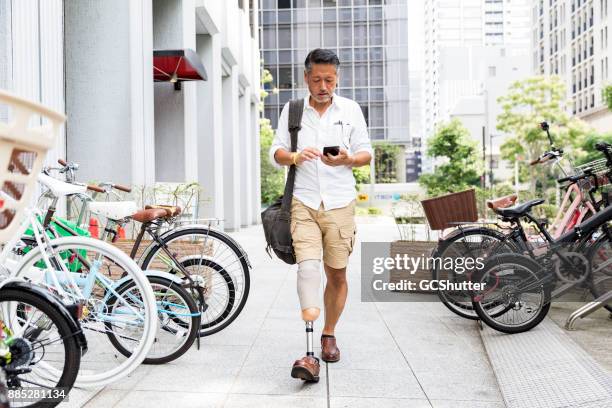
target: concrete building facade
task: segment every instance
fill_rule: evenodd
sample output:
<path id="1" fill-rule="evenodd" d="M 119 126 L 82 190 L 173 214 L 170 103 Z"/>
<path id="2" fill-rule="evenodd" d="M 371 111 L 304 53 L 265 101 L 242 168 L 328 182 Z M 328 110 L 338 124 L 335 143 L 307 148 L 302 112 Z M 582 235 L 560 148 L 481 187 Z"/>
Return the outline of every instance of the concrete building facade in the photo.
<path id="1" fill-rule="evenodd" d="M 335 50 L 341 62 L 337 94 L 356 100 L 362 108 L 373 141 L 386 141 L 408 147 L 420 144 L 420 135 L 412 135 L 410 125 L 410 109 L 408 53 L 408 2 L 397 0 L 263 0 L 260 13 L 261 43 L 265 68 L 271 71 L 274 81 L 269 87 L 278 89 L 278 93 L 272 93 L 265 99 L 265 117 L 270 119 L 272 127 L 276 128 L 280 112 L 285 103 L 291 99 L 305 96 L 307 92 L 303 79 L 304 61 L 309 50 L 316 48 L 329 48 Z M 419 171 L 420 151 L 412 152 L 410 171 L 416 174 L 402 174 L 400 181 L 405 181 L 403 176 L 413 179 Z"/>
<path id="2" fill-rule="evenodd" d="M 260 205 L 259 176 L 259 135 L 260 63 L 257 1 L 171 0 L 126 1 L 122 0 L 0 0 L 0 87 L 66 112 L 69 120 L 56 148 L 49 156 L 50 163 L 61 157 L 80 163 L 79 180 L 108 180 L 140 186 L 152 186 L 158 183 L 199 183 L 202 188 L 198 208 L 198 218 L 213 217 L 224 219 L 224 228 L 231 230 L 259 222 Z M 183 82 L 179 88 L 168 82 L 153 82 L 153 50 L 194 50 L 204 66 L 208 77 L 206 81 Z"/>
<path id="3" fill-rule="evenodd" d="M 609 0 L 534 0 L 532 11 L 533 25 L 532 32 L 533 52 L 532 57 L 533 71 L 540 75 L 559 75 L 565 80 L 567 92 L 568 111 L 584 120 L 601 132 L 608 132 L 612 130 L 612 114 L 608 109 L 602 94 L 602 88 L 612 83 L 610 64 L 612 57 L 612 48 L 610 44 L 612 36 L 612 7 Z"/>

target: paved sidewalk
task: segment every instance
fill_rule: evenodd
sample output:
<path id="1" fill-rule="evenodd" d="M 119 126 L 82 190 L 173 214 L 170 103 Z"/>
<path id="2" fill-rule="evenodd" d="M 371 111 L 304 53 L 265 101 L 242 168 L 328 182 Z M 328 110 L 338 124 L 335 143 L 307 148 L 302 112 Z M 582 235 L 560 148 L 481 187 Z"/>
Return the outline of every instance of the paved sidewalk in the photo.
<path id="1" fill-rule="evenodd" d="M 203 339 L 200 352 L 194 349 L 177 361 L 161 366 L 141 366 L 128 378 L 101 391 L 90 400 L 86 407 L 373 407 L 454 407 L 487 408 L 504 407 L 497 383 L 483 346 L 476 324 L 454 316 L 439 303 L 360 303 L 359 242 L 351 259 L 349 270 L 349 301 L 336 332 L 343 359 L 335 364 L 323 365 L 319 384 L 305 384 L 290 377 L 291 363 L 305 352 L 304 326 L 299 316 L 299 308 L 295 285 L 295 270 L 276 260 L 271 260 L 264 251 L 264 240 L 261 225 L 233 234 L 248 252 L 254 268 L 251 272 L 251 292 L 245 309 L 236 321 L 223 332 Z M 368 241 L 398 239 L 395 224 L 359 224 L 358 238 Z M 315 340 L 319 337 L 322 324 L 321 318 L 315 326 Z"/>

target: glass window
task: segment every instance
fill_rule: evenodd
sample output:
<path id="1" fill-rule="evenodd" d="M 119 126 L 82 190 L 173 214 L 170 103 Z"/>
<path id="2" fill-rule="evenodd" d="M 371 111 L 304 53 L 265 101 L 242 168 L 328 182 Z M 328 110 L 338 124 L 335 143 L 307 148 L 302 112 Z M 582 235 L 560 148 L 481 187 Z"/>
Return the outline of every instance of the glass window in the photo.
<path id="1" fill-rule="evenodd" d="M 324 46 L 327 48 L 332 48 L 337 46 L 336 24 L 325 23 L 323 28 L 324 32 Z"/>
<path id="2" fill-rule="evenodd" d="M 373 60 L 382 60 L 383 58 L 383 54 L 382 47 L 374 47 L 370 48 L 370 59 Z"/>
<path id="3" fill-rule="evenodd" d="M 282 64 L 290 64 L 292 61 L 292 52 L 290 51 L 279 51 L 278 56 L 279 54 L 279 63 Z"/>
<path id="4" fill-rule="evenodd" d="M 265 109 L 264 114 L 265 118 L 269 119 L 272 127 L 274 129 L 278 128 L 277 127 L 278 119 L 278 115 L 277 111 L 276 106 L 266 106 Z"/>
<path id="5" fill-rule="evenodd" d="M 276 11 L 264 11 L 262 21 L 264 25 L 269 24 L 275 24 L 276 22 Z"/>
<path id="6" fill-rule="evenodd" d="M 369 126 L 374 127 L 384 127 L 384 108 L 383 104 L 376 104 L 372 103 L 370 106 L 370 119 Z"/>
<path id="7" fill-rule="evenodd" d="M 282 66 L 284 67 L 279 67 L 278 72 L 278 88 L 283 89 L 289 89 L 293 88 L 292 74 L 292 70 L 290 66 Z"/>
<path id="8" fill-rule="evenodd" d="M 276 30 L 272 27 L 267 27 L 263 29 L 262 38 L 262 48 L 267 49 L 276 49 L 277 47 L 276 36 Z"/>
<path id="9" fill-rule="evenodd" d="M 354 99 L 353 94 L 353 89 L 351 88 L 340 88 L 338 89 L 337 90 L 337 94 L 344 97 L 351 99 Z"/>
<path id="10" fill-rule="evenodd" d="M 340 87 L 352 87 L 353 85 L 353 78 L 352 67 L 349 65 L 344 67 L 341 65 L 339 78 L 340 80 Z"/>
<path id="11" fill-rule="evenodd" d="M 355 24 L 354 29 L 354 45 L 357 46 L 366 46 L 367 44 L 367 28 L 366 24 Z"/>
<path id="12" fill-rule="evenodd" d="M 307 54 L 307 50 L 303 49 L 299 49 L 301 50 L 294 50 L 293 53 L 293 59 L 294 63 L 301 65 L 305 59 Z"/>
<path id="13" fill-rule="evenodd" d="M 350 0 L 338 0 L 339 7 L 340 6 L 352 6 L 352 1 Z"/>
<path id="14" fill-rule="evenodd" d="M 368 89 L 366 88 L 355 88 L 355 100 L 358 102 L 367 102 L 368 100 Z"/>
<path id="15" fill-rule="evenodd" d="M 289 10 L 279 10 L 278 13 L 278 23 L 281 24 L 290 24 L 291 22 L 291 11 Z"/>
<path id="16" fill-rule="evenodd" d="M 306 25 L 298 25 L 294 27 L 293 33 L 294 37 L 294 46 L 298 48 L 303 48 L 304 50 L 307 46 L 307 30 Z"/>
<path id="17" fill-rule="evenodd" d="M 366 5 L 367 0 L 354 0 L 354 5 L 357 6 L 362 5 Z"/>
<path id="18" fill-rule="evenodd" d="M 334 22 L 334 24 L 337 20 L 336 11 L 335 7 L 334 9 L 328 9 L 330 8 L 326 9 L 323 9 L 323 20 L 327 22 Z"/>
<path id="19" fill-rule="evenodd" d="M 294 82 L 296 87 L 299 88 L 303 86 L 304 84 L 303 75 L 304 77 L 304 68 L 302 63 L 298 64 L 300 65 L 294 67 Z"/>
<path id="20" fill-rule="evenodd" d="M 362 112 L 367 125 L 368 124 L 369 126 L 369 109 L 367 103 L 363 104 L 360 104 L 360 107 L 362 111 Z"/>
<path id="21" fill-rule="evenodd" d="M 375 20 L 382 20 L 382 7 L 372 7 L 369 9 L 370 15 L 370 21 Z"/>
<path id="22" fill-rule="evenodd" d="M 371 23 L 369 26 L 369 37 L 370 45 L 382 45 L 382 24 L 378 23 Z"/>
<path id="23" fill-rule="evenodd" d="M 350 48 L 343 48 L 339 50 L 339 57 L 341 64 L 345 64 L 351 61 L 353 61 L 352 53 L 352 49 Z"/>
<path id="24" fill-rule="evenodd" d="M 307 9 L 295 9 L 291 12 L 293 12 L 293 22 L 294 24 L 301 23 L 307 23 L 308 19 Z"/>
<path id="25" fill-rule="evenodd" d="M 321 23 L 315 24 L 308 24 L 308 49 L 320 48 L 322 46 L 321 35 Z"/>
<path id="26" fill-rule="evenodd" d="M 384 93 L 383 88 L 371 88 L 370 97 L 372 101 L 384 101 Z"/>
<path id="27" fill-rule="evenodd" d="M 308 0 L 308 6 L 311 7 L 320 7 L 321 5 L 321 0 Z"/>
<path id="28" fill-rule="evenodd" d="M 323 7 L 335 7 L 336 5 L 336 0 L 323 0 Z"/>
<path id="29" fill-rule="evenodd" d="M 287 9 L 291 8 L 291 0 L 277 0 L 278 8 L 281 9 Z"/>
<path id="30" fill-rule="evenodd" d="M 366 61 L 367 59 L 367 48 L 354 48 L 354 60 L 357 61 Z"/>
<path id="31" fill-rule="evenodd" d="M 306 0 L 293 0 L 293 7 L 296 8 L 305 8 L 306 6 Z"/>
<path id="32" fill-rule="evenodd" d="M 344 22 L 348 22 L 352 21 L 352 13 L 350 8 L 340 8 L 338 12 L 339 13 L 338 17 L 339 21 Z"/>
<path id="33" fill-rule="evenodd" d="M 366 21 L 367 19 L 367 9 L 364 7 L 358 7 L 353 9 L 353 17 L 354 21 Z"/>
<path id="34" fill-rule="evenodd" d="M 351 24 L 349 23 L 341 23 L 339 26 L 339 45 L 342 46 L 352 46 L 352 33 Z"/>
<path id="35" fill-rule="evenodd" d="M 279 102 L 282 106 L 283 105 L 291 99 L 292 95 L 292 91 L 290 90 L 281 90 L 279 93 Z"/>
<path id="36" fill-rule="evenodd" d="M 368 83 L 367 64 L 361 63 L 356 63 L 354 67 L 355 73 L 354 75 L 355 79 L 355 86 L 362 87 L 367 87 Z"/>
<path id="37" fill-rule="evenodd" d="M 383 70 L 382 63 L 371 63 L 370 66 L 370 86 L 382 86 L 383 84 Z"/>
<path id="38" fill-rule="evenodd" d="M 308 19 L 309 23 L 315 23 L 323 21 L 321 15 L 322 9 L 318 8 L 308 9 Z"/>
<path id="39" fill-rule="evenodd" d="M 276 64 L 277 62 L 277 51 L 264 51 L 263 54 L 263 58 L 265 63 L 270 64 Z"/>
<path id="40" fill-rule="evenodd" d="M 290 26 L 279 26 L 278 35 L 278 47 L 281 48 L 291 48 L 291 31 Z"/>
<path id="41" fill-rule="evenodd" d="M 275 9 L 276 5 L 276 1 L 274 0 L 263 0 L 262 3 L 262 9 Z"/>

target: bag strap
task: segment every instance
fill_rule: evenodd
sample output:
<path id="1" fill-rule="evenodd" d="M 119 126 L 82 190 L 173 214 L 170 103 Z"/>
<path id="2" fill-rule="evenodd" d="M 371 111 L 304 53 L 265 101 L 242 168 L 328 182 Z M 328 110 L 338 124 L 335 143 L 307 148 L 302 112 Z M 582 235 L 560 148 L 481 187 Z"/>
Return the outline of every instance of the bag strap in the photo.
<path id="1" fill-rule="evenodd" d="M 289 109 L 288 128 L 291 138 L 291 152 L 297 152 L 297 141 L 298 133 L 301 129 L 301 122 L 304 105 L 304 99 L 297 99 L 289 101 Z M 292 164 L 290 167 L 286 183 L 281 207 L 281 211 L 288 213 L 290 212 L 290 206 L 293 193 L 295 178 L 296 166 Z"/>

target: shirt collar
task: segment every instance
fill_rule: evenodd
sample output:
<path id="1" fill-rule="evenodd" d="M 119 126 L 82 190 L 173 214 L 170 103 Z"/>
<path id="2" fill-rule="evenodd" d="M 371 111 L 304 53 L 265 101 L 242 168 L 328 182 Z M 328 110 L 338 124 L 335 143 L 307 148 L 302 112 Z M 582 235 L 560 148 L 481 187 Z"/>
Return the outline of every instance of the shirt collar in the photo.
<path id="1" fill-rule="evenodd" d="M 314 109 L 309 103 L 310 95 L 311 97 L 310 92 L 307 92 L 305 97 L 304 98 L 304 110 L 308 109 L 309 108 L 314 110 Z M 332 95 L 332 103 L 330 107 L 340 108 L 340 106 L 338 102 L 338 97 L 335 91 Z"/>

